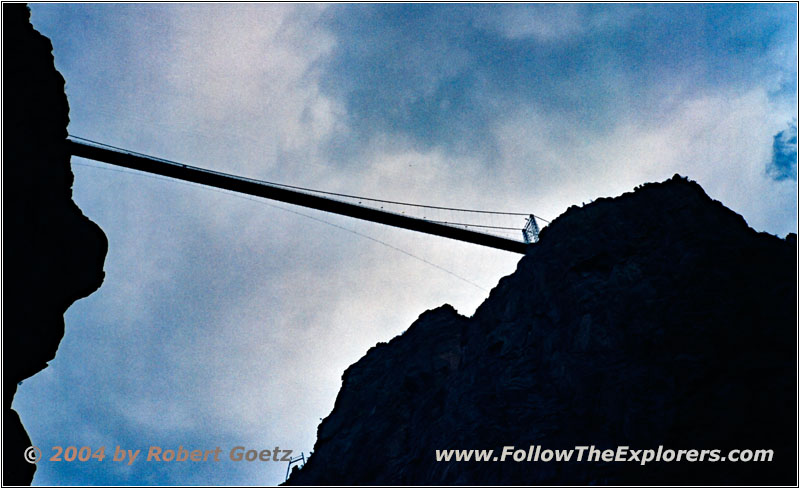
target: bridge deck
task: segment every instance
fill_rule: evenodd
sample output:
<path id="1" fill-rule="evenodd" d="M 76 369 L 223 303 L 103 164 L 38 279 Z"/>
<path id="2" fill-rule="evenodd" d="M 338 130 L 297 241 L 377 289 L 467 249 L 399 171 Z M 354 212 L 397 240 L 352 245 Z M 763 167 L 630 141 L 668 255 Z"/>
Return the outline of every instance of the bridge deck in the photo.
<path id="1" fill-rule="evenodd" d="M 517 253 L 524 254 L 528 245 L 523 242 L 471 230 L 358 205 L 264 183 L 232 175 L 192 166 L 160 160 L 156 158 L 88 144 L 73 140 L 68 140 L 69 151 L 72 155 L 110 164 L 227 190 L 338 214 L 369 221 Z"/>

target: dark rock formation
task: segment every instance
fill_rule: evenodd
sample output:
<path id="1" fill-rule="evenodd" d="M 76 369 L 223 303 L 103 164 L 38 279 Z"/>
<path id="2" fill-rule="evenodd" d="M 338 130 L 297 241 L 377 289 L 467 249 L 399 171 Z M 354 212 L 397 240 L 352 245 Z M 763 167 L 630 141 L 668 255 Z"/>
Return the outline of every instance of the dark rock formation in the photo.
<path id="1" fill-rule="evenodd" d="M 404 334 L 373 348 L 346 372 L 333 412 L 320 424 L 315 449 L 307 464 L 289 478 L 289 484 L 406 484 L 410 485 L 629 484 L 796 484 L 796 238 L 784 240 L 749 229 L 743 218 L 707 196 L 698 184 L 677 176 L 666 182 L 641 186 L 635 192 L 570 209 L 544 229 L 512 275 L 503 279 L 471 318 L 460 317 L 449 305 L 423 314 Z M 635 449 L 719 449 L 724 457 L 730 449 L 772 449 L 773 462 L 619 462 L 558 462 L 436 462 L 436 449 L 493 449 L 498 456 L 509 445 L 527 450 L 531 444 L 555 450 L 593 445 L 602 450 L 625 446 Z"/>
<path id="2" fill-rule="evenodd" d="M 68 120 L 68 106 L 62 76 L 55 70 L 51 42 L 32 28 L 27 5 L 4 3 L 3 8 L 3 285 L 3 399 L 4 407 L 3 440 L 3 485 L 29 485 L 36 467 L 24 461 L 23 450 L 32 444 L 11 405 L 18 383 L 43 369 L 54 356 L 64 332 L 63 314 L 74 301 L 90 294 L 100 286 L 104 277 L 103 266 L 108 242 L 101 229 L 82 214 L 71 198 L 72 176 L 69 155 L 65 150 Z"/>

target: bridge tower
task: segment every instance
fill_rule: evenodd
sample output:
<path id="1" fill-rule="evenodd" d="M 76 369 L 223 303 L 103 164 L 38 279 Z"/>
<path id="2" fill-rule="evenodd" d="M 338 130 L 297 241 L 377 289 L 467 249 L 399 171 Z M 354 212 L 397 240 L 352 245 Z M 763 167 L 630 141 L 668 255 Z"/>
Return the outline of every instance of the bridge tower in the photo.
<path id="1" fill-rule="evenodd" d="M 539 239 L 539 227 L 536 221 L 535 216 L 531 214 L 527 220 L 526 224 L 522 231 L 523 239 L 526 244 L 536 243 Z"/>

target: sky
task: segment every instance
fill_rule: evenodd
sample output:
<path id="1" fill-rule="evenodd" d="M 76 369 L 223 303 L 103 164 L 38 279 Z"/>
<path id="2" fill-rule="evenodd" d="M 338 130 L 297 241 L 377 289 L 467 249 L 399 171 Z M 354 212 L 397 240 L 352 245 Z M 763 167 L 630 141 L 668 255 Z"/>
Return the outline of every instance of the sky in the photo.
<path id="1" fill-rule="evenodd" d="M 64 4 L 32 4 L 33 26 L 52 40 L 56 66 L 65 78 L 70 108 L 70 134 L 188 164 L 271 181 L 357 195 L 451 207 L 529 212 L 551 220 L 573 205 L 627 192 L 643 182 L 665 180 L 677 172 L 699 182 L 709 195 L 744 216 L 751 228 L 781 236 L 797 230 L 797 5 L 790 4 Z M 177 182 L 73 157 L 74 201 L 104 230 L 110 241 L 103 287 L 66 311 L 66 334 L 50 367 L 21 384 L 13 403 L 34 443 L 45 451 L 33 481 L 35 485 L 123 484 L 273 485 L 285 480 L 286 462 L 229 461 L 231 448 L 291 450 L 309 455 L 320 420 L 331 412 L 344 370 L 374 345 L 400 334 L 424 311 L 448 303 L 470 316 L 501 278 L 514 271 L 520 255 Z M 144 460 L 149 448 L 221 450 L 221 462 L 161 462 Z M 107 447 L 104 461 L 49 462 L 53 446 Z M 111 460 L 116 447 L 142 451 L 133 464 Z"/>

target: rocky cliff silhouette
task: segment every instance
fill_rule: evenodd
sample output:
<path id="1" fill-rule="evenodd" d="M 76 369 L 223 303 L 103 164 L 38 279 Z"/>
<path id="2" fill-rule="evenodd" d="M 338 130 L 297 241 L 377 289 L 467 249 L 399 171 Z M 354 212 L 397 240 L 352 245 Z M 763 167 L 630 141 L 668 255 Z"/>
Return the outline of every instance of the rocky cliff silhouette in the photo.
<path id="1" fill-rule="evenodd" d="M 503 279 L 471 318 L 463 317 L 448 305 L 426 312 L 402 335 L 372 348 L 343 374 L 343 382 L 332 412 L 320 425 L 313 453 L 303 469 L 293 471 L 288 484 L 528 485 L 537 484 L 796 484 L 796 234 L 783 239 L 749 229 L 743 218 L 707 196 L 698 184 L 677 175 L 666 182 L 647 184 L 617 198 L 598 200 L 581 208 L 572 207 L 542 230 L 540 243 L 531 246 L 513 274 Z M 532 445 L 554 450 L 593 445 L 599 449 L 720 449 L 770 449 L 775 453 L 772 462 L 626 462 L 492 462 L 436 462 L 436 449 L 493 449 L 497 455 L 511 445 L 527 450 Z"/>
<path id="2" fill-rule="evenodd" d="M 18 383 L 45 368 L 54 357 L 64 332 L 63 314 L 74 301 L 95 291 L 104 280 L 103 265 L 107 249 L 107 239 L 99 227 L 83 215 L 71 198 L 72 177 L 69 155 L 65 148 L 69 118 L 63 78 L 55 69 L 50 41 L 32 28 L 27 5 L 4 3 L 3 12 L 3 302 L 3 485 L 28 485 L 32 480 L 35 467 L 23 459 L 23 451 L 32 444 L 16 413 L 11 407 Z"/>

